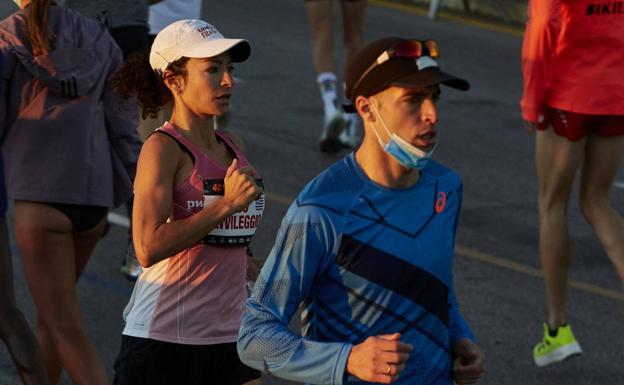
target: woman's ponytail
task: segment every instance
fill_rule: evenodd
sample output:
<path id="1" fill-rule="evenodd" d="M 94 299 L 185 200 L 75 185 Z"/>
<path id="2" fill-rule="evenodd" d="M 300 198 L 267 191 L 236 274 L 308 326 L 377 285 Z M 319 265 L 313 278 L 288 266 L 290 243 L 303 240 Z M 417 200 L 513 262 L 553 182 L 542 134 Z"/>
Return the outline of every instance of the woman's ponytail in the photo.
<path id="1" fill-rule="evenodd" d="M 172 101 L 172 96 L 171 92 L 152 69 L 145 53 L 132 53 L 111 79 L 113 89 L 120 98 L 126 99 L 132 96 L 136 96 L 138 104 L 141 109 L 142 118 L 146 119 L 147 117 L 156 118 L 161 107 Z M 180 74 L 186 76 L 185 65 L 189 58 L 182 58 L 171 64 L 168 69 L 175 74 Z"/>
<path id="2" fill-rule="evenodd" d="M 52 37 L 49 32 L 48 19 L 51 0 L 32 0 L 26 10 L 26 23 L 28 31 L 28 34 L 34 56 L 37 56 L 46 54 L 51 50 L 52 42 Z"/>

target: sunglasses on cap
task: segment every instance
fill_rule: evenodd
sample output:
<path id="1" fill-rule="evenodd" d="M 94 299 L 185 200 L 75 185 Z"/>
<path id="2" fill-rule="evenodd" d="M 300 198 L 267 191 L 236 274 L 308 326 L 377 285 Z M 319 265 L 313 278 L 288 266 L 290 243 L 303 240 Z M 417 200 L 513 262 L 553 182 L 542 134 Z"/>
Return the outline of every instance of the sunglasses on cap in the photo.
<path id="1" fill-rule="evenodd" d="M 427 40 L 423 41 L 419 40 L 409 40 L 398 42 L 381 53 L 377 58 L 358 79 L 355 83 L 353 90 L 357 90 L 358 87 L 362 82 L 375 68 L 392 59 L 396 59 L 400 58 L 405 59 L 417 59 L 423 56 L 428 56 L 434 59 L 438 59 L 440 55 L 439 47 L 436 41 L 432 40 Z"/>

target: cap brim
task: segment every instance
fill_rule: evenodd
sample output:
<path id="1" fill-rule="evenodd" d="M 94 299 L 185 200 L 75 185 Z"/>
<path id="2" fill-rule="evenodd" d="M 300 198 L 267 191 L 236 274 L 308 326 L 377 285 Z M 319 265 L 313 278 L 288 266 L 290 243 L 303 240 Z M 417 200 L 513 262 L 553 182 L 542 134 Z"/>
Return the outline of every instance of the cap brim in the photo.
<path id="1" fill-rule="evenodd" d="M 470 89 L 470 84 L 465 80 L 441 71 L 436 68 L 424 69 L 417 72 L 413 72 L 406 76 L 391 82 L 389 85 L 411 88 L 422 87 L 427 87 L 442 84 L 462 91 L 466 91 Z"/>
<path id="2" fill-rule="evenodd" d="M 184 57 L 195 58 L 208 58 L 217 56 L 225 52 L 229 52 L 233 62 L 243 62 L 249 58 L 251 51 L 251 47 L 248 41 L 243 39 L 230 39 L 224 38 L 222 39 L 208 40 L 201 44 L 194 47 L 183 54 Z"/>

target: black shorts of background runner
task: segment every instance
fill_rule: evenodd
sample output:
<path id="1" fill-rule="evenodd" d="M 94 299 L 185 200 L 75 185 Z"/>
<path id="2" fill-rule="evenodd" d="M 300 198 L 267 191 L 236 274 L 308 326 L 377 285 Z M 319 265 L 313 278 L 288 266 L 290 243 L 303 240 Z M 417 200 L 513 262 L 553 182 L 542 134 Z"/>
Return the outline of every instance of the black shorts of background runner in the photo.
<path id="1" fill-rule="evenodd" d="M 91 229 L 98 225 L 107 214 L 109 208 L 100 206 L 80 205 L 57 203 L 44 203 L 62 212 L 70 221 L 72 225 L 72 230 L 78 232 L 83 232 Z"/>
<path id="2" fill-rule="evenodd" d="M 132 337 L 123 335 L 120 353 L 114 365 L 115 375 L 113 385 L 201 385 L 211 384 L 226 385 L 240 385 L 260 377 L 260 372 L 244 365 L 239 359 L 236 348 L 236 343 L 229 343 L 210 345 L 184 345 L 171 343 L 144 338 Z"/>

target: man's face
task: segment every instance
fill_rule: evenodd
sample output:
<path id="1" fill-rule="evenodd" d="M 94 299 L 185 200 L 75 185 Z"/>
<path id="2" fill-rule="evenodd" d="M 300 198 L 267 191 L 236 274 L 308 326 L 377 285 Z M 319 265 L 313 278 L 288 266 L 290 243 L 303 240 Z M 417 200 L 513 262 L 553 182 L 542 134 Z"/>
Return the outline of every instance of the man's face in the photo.
<path id="1" fill-rule="evenodd" d="M 394 132 L 402 138 L 413 145 L 424 150 L 432 148 L 436 141 L 436 133 L 435 125 L 438 120 L 436 104 L 441 92 L 439 85 L 422 88 L 407 88 L 392 86 L 371 97 L 372 109 L 376 106 L 378 111 L 390 132 Z M 384 142 L 388 142 L 389 136 L 383 128 L 383 123 L 379 121 L 376 124 L 379 134 Z"/>

